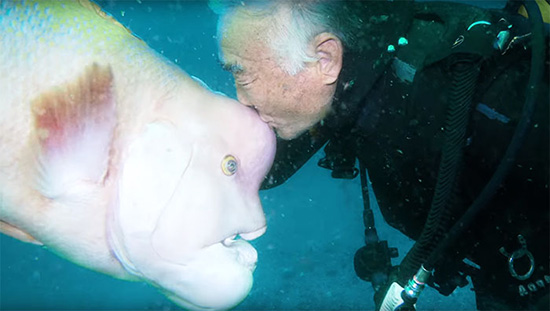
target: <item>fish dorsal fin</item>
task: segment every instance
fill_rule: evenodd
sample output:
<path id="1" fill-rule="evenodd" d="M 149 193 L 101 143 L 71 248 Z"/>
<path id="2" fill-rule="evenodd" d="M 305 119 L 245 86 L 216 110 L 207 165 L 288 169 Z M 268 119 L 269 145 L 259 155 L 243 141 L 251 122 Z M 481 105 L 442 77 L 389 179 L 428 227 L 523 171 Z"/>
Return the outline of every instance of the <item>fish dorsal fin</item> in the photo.
<path id="1" fill-rule="evenodd" d="M 32 101 L 33 123 L 37 149 L 36 153 L 37 157 L 38 170 L 36 186 L 41 193 L 49 198 L 56 198 L 69 194 L 84 183 L 101 183 L 107 174 L 109 165 L 109 154 L 117 120 L 116 115 L 115 95 L 113 91 L 113 76 L 109 66 L 100 66 L 95 63 L 84 70 L 83 74 L 76 79 L 63 85 L 55 87 L 41 94 Z"/>

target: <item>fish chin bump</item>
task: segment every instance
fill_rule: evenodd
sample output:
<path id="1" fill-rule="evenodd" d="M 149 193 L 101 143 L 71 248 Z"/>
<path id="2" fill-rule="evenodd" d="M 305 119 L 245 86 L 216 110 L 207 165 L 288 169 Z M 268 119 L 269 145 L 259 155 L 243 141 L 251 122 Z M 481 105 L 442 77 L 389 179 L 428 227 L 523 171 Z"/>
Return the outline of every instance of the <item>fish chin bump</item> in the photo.
<path id="1" fill-rule="evenodd" d="M 220 310 L 229 309 L 235 306 L 245 299 L 252 287 L 253 281 L 253 272 L 255 268 L 257 259 L 257 252 L 247 241 L 237 240 L 228 247 L 218 243 L 204 249 L 191 261 L 181 266 L 181 271 L 164 275 L 170 277 L 156 283 L 161 287 L 161 291 L 171 300 L 182 307 L 194 310 Z"/>

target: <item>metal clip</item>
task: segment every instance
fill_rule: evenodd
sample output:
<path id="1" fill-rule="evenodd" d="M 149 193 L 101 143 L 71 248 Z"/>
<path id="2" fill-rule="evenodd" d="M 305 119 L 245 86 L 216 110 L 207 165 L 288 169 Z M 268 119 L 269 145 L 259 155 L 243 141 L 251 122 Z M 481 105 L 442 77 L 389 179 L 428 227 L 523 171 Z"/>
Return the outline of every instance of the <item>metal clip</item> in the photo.
<path id="1" fill-rule="evenodd" d="M 464 39 L 465 39 L 463 35 L 459 35 L 457 39 L 454 42 L 452 48 L 454 48 L 458 46 L 463 43 Z"/>
<path id="2" fill-rule="evenodd" d="M 518 236 L 518 240 L 521 246 L 522 247 L 518 249 L 511 254 L 509 254 L 503 246 L 499 250 L 504 256 L 508 257 L 508 265 L 511 276 L 521 281 L 528 279 L 533 274 L 535 265 L 535 261 L 533 256 L 531 252 L 527 248 L 526 239 L 520 234 Z M 514 262 L 524 256 L 528 257 L 530 263 L 529 270 L 525 274 L 519 275 L 516 271 L 514 266 Z"/>

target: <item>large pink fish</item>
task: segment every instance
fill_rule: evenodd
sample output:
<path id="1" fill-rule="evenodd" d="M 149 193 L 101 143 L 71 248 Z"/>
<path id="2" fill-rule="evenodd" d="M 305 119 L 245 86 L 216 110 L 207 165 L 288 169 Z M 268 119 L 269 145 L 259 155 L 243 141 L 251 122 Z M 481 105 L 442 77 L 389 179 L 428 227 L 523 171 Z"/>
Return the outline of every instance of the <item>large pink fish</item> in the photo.
<path id="1" fill-rule="evenodd" d="M 118 278 L 150 282 L 178 304 L 191 309 L 226 309 L 238 304 L 250 291 L 257 258 L 256 250 L 246 241 L 265 233 L 266 222 L 258 195 L 260 183 L 272 164 L 275 146 L 274 134 L 260 119 L 256 112 L 224 96 L 211 92 L 154 51 L 94 4 L 87 1 L 7 1 L 0 1 L 0 231 L 21 240 L 38 244 L 77 264 Z"/>

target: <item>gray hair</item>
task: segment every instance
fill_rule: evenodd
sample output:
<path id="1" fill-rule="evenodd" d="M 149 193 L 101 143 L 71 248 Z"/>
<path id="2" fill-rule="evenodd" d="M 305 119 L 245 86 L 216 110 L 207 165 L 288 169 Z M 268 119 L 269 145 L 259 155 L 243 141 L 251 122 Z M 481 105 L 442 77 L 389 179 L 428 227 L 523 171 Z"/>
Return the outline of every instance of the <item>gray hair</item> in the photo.
<path id="1" fill-rule="evenodd" d="M 245 9 L 252 18 L 264 18 L 269 17 L 267 31 L 264 39 L 277 59 L 279 66 L 286 72 L 293 75 L 299 72 L 303 69 L 306 62 L 316 61 L 317 57 L 308 53 L 309 42 L 317 35 L 324 32 L 332 33 L 340 39 L 345 47 L 351 47 L 353 39 L 351 28 L 348 24 L 352 21 L 349 10 L 343 1 L 297 0 L 237 0 L 209 0 L 209 7 L 219 16 L 217 41 L 220 46 L 226 21 L 239 9 Z"/>

